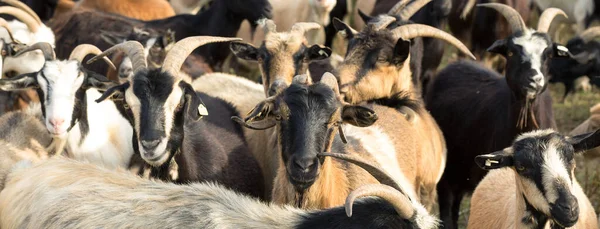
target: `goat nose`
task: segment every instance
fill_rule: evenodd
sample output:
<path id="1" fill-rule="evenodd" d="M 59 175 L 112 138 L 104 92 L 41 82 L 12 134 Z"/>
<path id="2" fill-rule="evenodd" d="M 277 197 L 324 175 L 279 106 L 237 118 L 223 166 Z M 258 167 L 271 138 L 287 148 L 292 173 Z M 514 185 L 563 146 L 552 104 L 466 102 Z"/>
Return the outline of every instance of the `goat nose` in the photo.
<path id="1" fill-rule="evenodd" d="M 160 140 L 152 140 L 146 141 L 148 140 L 142 140 L 141 143 L 142 147 L 146 150 L 152 150 L 156 148 L 160 142 Z"/>
<path id="2" fill-rule="evenodd" d="M 50 119 L 49 121 L 52 126 L 55 127 L 59 127 L 64 123 L 64 119 L 58 118 L 53 118 L 55 119 Z"/>
<path id="3" fill-rule="evenodd" d="M 557 204 L 559 209 L 563 212 L 571 214 L 577 214 L 579 209 L 579 206 L 577 201 L 565 201 Z"/>
<path id="4" fill-rule="evenodd" d="M 297 158 L 294 160 L 294 164 L 304 172 L 308 172 L 309 169 L 315 164 L 317 159 L 316 158 L 308 157 L 299 157 L 301 158 Z"/>
<path id="5" fill-rule="evenodd" d="M 277 80 L 278 81 L 273 82 L 270 87 L 269 90 L 269 96 L 273 96 L 275 95 L 282 90 L 287 86 L 285 82 Z"/>

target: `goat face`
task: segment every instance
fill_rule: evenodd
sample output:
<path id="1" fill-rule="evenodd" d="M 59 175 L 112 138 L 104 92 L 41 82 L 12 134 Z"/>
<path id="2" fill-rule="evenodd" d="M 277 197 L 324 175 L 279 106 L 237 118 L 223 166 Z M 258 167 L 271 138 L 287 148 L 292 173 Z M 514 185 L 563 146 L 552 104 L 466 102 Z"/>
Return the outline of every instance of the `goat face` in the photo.
<path id="1" fill-rule="evenodd" d="M 286 88 L 291 84 L 293 77 L 297 75 L 306 74 L 310 62 L 314 60 L 320 60 L 329 57 L 332 51 L 329 48 L 318 45 L 307 47 L 304 42 L 304 37 L 295 35 L 290 33 L 280 33 L 276 34 L 270 34 L 260 48 L 256 48 L 250 44 L 233 42 L 230 46 L 233 53 L 238 57 L 247 60 L 259 62 L 259 68 L 262 74 L 262 81 L 265 88 L 265 92 L 267 96 L 272 96 Z"/>
<path id="2" fill-rule="evenodd" d="M 373 110 L 361 106 L 343 105 L 332 88 L 322 83 L 310 85 L 297 83 L 293 84 L 276 96 L 270 98 L 256 106 L 248 117 L 246 123 L 252 126 L 258 123 L 273 123 L 267 126 L 277 126 L 278 132 L 280 155 L 285 166 L 288 179 L 298 192 L 302 193 L 312 185 L 318 177 L 322 162 L 318 156 L 319 153 L 329 151 L 339 125 L 346 123 L 358 126 L 370 126 L 378 119 Z"/>
<path id="3" fill-rule="evenodd" d="M 334 24 L 339 31 L 344 31 L 348 40 L 348 48 L 344 61 L 338 68 L 341 91 L 344 93 L 346 102 L 355 103 L 362 101 L 366 97 L 369 99 L 376 99 L 389 95 L 395 90 L 400 90 L 409 91 L 412 86 L 412 74 L 409 66 L 410 42 L 403 39 L 394 39 L 391 33 L 386 30 L 376 30 L 371 27 L 366 27 L 361 33 L 353 34 L 350 28 L 343 24 Z"/>
<path id="4" fill-rule="evenodd" d="M 194 120 L 198 120 L 201 116 L 198 112 L 198 107 L 202 104 L 201 100 L 190 85 L 182 81 L 176 79 L 171 75 L 159 69 L 148 70 L 144 69 L 135 74 L 129 81 L 125 83 L 107 90 L 99 100 L 100 101 L 116 94 L 120 96 L 124 96 L 125 101 L 133 117 L 135 136 L 141 156 L 148 164 L 155 166 L 159 166 L 165 163 L 168 159 L 174 155 L 172 152 L 180 147 L 183 140 L 183 127 L 186 116 Z"/>
<path id="5" fill-rule="evenodd" d="M 517 184 L 529 204 L 563 227 L 571 227 L 577 222 L 579 215 L 578 199 L 572 194 L 574 179 L 575 162 L 574 157 L 576 153 L 582 152 L 600 145 L 600 132 L 596 132 L 573 137 L 566 137 L 552 130 L 541 130 L 523 134 L 518 137 L 510 148 L 498 152 L 477 156 L 475 161 L 482 169 L 494 169 L 508 167 L 514 170 L 517 176 Z"/>
<path id="6" fill-rule="evenodd" d="M 65 137 L 70 129 L 74 126 L 80 114 L 85 107 L 81 102 L 85 102 L 85 90 L 90 87 L 102 88 L 106 89 L 112 83 L 102 76 L 86 70 L 82 68 L 77 60 L 61 61 L 52 60 L 46 62 L 44 66 L 40 71 L 21 75 L 8 79 L 4 79 L 0 80 L 0 89 L 5 90 L 22 90 L 28 88 L 36 88 L 40 101 L 43 101 L 42 105 L 42 109 L 46 127 L 51 134 L 60 137 Z"/>
<path id="7" fill-rule="evenodd" d="M 506 39 L 496 41 L 487 51 L 503 55 L 507 59 L 506 70 L 506 79 L 509 86 L 517 98 L 521 100 L 528 99 L 533 100 L 546 89 L 548 82 L 550 78 L 548 72 L 551 59 L 565 55 L 567 54 L 560 50 L 551 41 L 550 37 L 545 33 L 533 32 L 528 30 L 524 32 L 517 34 Z"/>
<path id="8" fill-rule="evenodd" d="M 241 20 L 247 20 L 255 27 L 257 21 L 263 18 L 272 18 L 272 6 L 268 0 L 226 0 L 225 3 L 228 9 L 230 9 L 234 14 L 242 16 Z M 214 5 L 210 7 L 216 7 L 216 4 L 212 4 Z"/>

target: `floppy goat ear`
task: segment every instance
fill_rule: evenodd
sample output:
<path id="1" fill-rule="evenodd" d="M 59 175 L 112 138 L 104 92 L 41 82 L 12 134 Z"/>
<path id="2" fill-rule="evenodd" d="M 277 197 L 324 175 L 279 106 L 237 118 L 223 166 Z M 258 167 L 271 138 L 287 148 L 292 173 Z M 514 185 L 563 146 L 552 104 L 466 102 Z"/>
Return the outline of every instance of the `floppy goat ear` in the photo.
<path id="1" fill-rule="evenodd" d="M 331 56 L 332 50 L 329 48 L 324 46 L 318 45 L 315 44 L 308 48 L 305 53 L 305 59 L 308 60 L 320 60 L 325 59 Z"/>
<path id="2" fill-rule="evenodd" d="M 200 97 L 195 91 L 191 85 L 182 81 L 180 84 L 184 92 L 185 100 L 184 109 L 185 115 L 191 119 L 191 120 L 196 121 L 200 120 L 203 116 L 207 116 L 208 114 L 207 108 Z"/>
<path id="3" fill-rule="evenodd" d="M 575 152 L 577 153 L 584 152 L 586 151 L 597 147 L 600 146 L 600 130 L 596 130 L 596 131 L 584 134 L 571 137 L 568 137 L 567 140 L 573 147 Z"/>
<path id="4" fill-rule="evenodd" d="M 504 39 L 500 40 L 498 40 L 491 45 L 487 50 L 489 52 L 504 55 L 502 56 L 506 56 L 507 52 L 506 40 Z"/>
<path id="5" fill-rule="evenodd" d="M 230 48 L 234 55 L 241 59 L 253 61 L 257 61 L 258 59 L 258 49 L 252 45 L 250 44 L 239 42 L 231 42 L 230 44 Z"/>
<path id="6" fill-rule="evenodd" d="M 346 123 L 359 127 L 366 127 L 370 126 L 375 123 L 378 119 L 376 112 L 366 107 L 355 105 L 345 105 L 342 109 L 342 120 Z"/>
<path id="7" fill-rule="evenodd" d="M 101 97 L 96 100 L 97 103 L 99 103 L 107 99 L 108 98 L 115 96 L 122 98 L 125 91 L 126 90 L 128 89 L 130 85 L 129 82 L 126 82 L 126 83 L 109 88 L 103 93 Z"/>
<path id="8" fill-rule="evenodd" d="M 38 87 L 39 86 L 37 82 L 36 75 L 37 77 L 38 72 L 31 72 L 33 73 L 28 73 L 24 74 L 14 77 L 10 78 L 0 79 L 0 90 L 9 91 L 18 90 L 22 90 L 30 88 Z"/>
<path id="9" fill-rule="evenodd" d="M 86 78 L 84 82 L 84 88 L 94 88 L 99 90 L 100 91 L 105 91 L 117 85 L 115 83 L 102 75 L 91 71 L 87 71 L 89 72 L 86 72 Z"/>
<path id="10" fill-rule="evenodd" d="M 235 116 L 231 119 L 237 122 L 241 125 L 247 128 L 257 130 L 262 130 L 270 128 L 275 126 L 277 121 L 272 113 L 275 107 L 273 98 L 269 98 L 255 106 L 249 113 L 249 115 L 243 120 L 239 117 Z"/>
<path id="11" fill-rule="evenodd" d="M 475 157 L 475 162 L 481 169 L 488 170 L 502 168 L 515 165 L 514 164 L 513 157 L 513 155 L 505 153 L 504 151 L 498 151 L 488 154 L 479 155 Z"/>

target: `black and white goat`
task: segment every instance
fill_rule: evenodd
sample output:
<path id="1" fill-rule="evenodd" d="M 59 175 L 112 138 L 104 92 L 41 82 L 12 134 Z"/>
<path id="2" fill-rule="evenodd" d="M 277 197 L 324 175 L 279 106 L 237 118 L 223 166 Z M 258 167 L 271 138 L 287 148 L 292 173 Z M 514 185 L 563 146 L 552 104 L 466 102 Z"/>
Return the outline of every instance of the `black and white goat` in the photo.
<path id="1" fill-rule="evenodd" d="M 517 11 L 506 5 L 493 3 L 478 5 L 496 10 L 506 18 L 511 26 L 513 34 L 507 38 L 496 41 L 487 51 L 503 55 L 506 59 L 506 77 L 486 68 L 472 62 L 459 62 L 451 64 L 440 72 L 430 83 L 425 103 L 442 130 L 448 147 L 448 158 L 445 171 L 438 185 L 440 212 L 445 228 L 456 228 L 460 203 L 464 195 L 472 191 L 486 173 L 478 168 L 472 158 L 485 152 L 492 152 L 509 146 L 514 138 L 520 133 L 540 128 L 556 128 L 552 108 L 552 100 L 549 90 L 546 90 L 549 80 L 548 65 L 553 58 L 560 58 L 568 55 L 565 50 L 552 43 L 547 31 L 554 17 L 565 14 L 557 9 L 548 9 L 541 15 L 537 30 L 527 28 Z"/>
<path id="2" fill-rule="evenodd" d="M 303 210 L 288 206 L 270 205 L 232 191 L 222 186 L 211 183 L 198 183 L 179 185 L 144 179 L 128 173 L 108 170 L 97 166 L 61 158 L 55 158 L 30 167 L 25 163 L 20 163 L 9 176 L 6 187 L 0 194 L 0 227 L 5 228 L 192 228 L 362 228 L 435 228 L 430 222 L 435 221 L 432 216 L 419 214 L 415 209 L 409 199 L 399 190 L 381 184 L 362 186 L 347 196 L 345 206 L 322 210 Z M 361 197 L 380 197 L 361 199 Z"/>
<path id="3" fill-rule="evenodd" d="M 509 148 L 491 153 L 477 156 L 474 160 L 481 169 L 491 170 L 479 184 L 475 190 L 471 202 L 468 228 L 599 228 L 593 206 L 578 183 L 575 176 L 575 155 L 600 146 L 600 131 L 585 134 L 571 137 L 563 135 L 553 130 L 539 130 L 520 135 Z"/>
<path id="4" fill-rule="evenodd" d="M 131 140 L 132 129 L 125 115 L 121 113 L 112 101 L 97 103 L 93 101 L 102 95 L 96 88 L 105 89 L 113 84 L 104 77 L 96 73 L 89 71 L 83 67 L 81 61 L 89 54 L 101 54 L 101 50 L 91 45 L 79 45 L 71 54 L 68 60 L 56 60 L 52 47 L 47 43 L 37 43 L 19 52 L 17 56 L 30 51 L 39 50 L 44 54 L 46 62 L 40 71 L 24 74 L 7 79 L 0 79 L 0 89 L 12 91 L 33 88 L 37 91 L 39 99 L 43 103 L 42 110 L 46 127 L 59 143 L 66 141 L 66 151 L 73 159 L 88 161 L 113 168 L 118 167 L 127 168 L 133 151 Z M 110 60 L 104 59 L 111 65 Z"/>
<path id="5" fill-rule="evenodd" d="M 125 83 L 107 90 L 98 101 L 102 101 L 114 95 L 124 98 L 134 129 L 134 147 L 147 164 L 151 166 L 150 176 L 182 183 L 194 181 L 217 181 L 234 190 L 255 196 L 263 196 L 263 178 L 258 164 L 249 151 L 240 126 L 229 118 L 238 115 L 233 106 L 225 101 L 195 91 L 179 72 L 185 58 L 195 49 L 203 44 L 240 40 L 236 38 L 208 37 L 190 37 L 177 42 L 165 58 L 163 65 L 157 69 L 148 69 L 143 52 L 143 47 L 139 42 L 129 41 L 112 47 L 89 61 L 90 62 L 120 50 L 126 52 L 133 62 L 133 77 Z"/>

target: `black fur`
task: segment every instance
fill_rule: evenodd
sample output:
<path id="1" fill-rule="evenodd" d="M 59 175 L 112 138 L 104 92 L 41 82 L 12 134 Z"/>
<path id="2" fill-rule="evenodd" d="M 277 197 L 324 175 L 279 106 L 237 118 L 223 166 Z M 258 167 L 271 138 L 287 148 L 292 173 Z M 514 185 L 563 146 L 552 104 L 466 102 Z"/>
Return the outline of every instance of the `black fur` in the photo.
<path id="1" fill-rule="evenodd" d="M 429 86 L 425 102 L 428 109 L 439 125 L 447 142 L 448 156 L 445 171 L 438 185 L 438 191 L 441 217 L 445 224 L 446 228 L 456 228 L 456 221 L 458 217 L 458 211 L 463 195 L 471 192 L 487 172 L 478 168 L 473 161 L 474 156 L 485 153 L 497 151 L 511 145 L 514 138 L 520 133 L 532 130 L 531 119 L 525 129 L 517 128 L 518 113 L 524 104 L 523 98 L 518 97 L 510 88 L 506 78 L 493 71 L 480 66 L 476 63 L 463 61 L 451 64 L 440 72 Z M 540 128 L 556 128 L 552 109 L 552 100 L 549 92 L 545 89 L 533 102 L 532 107 Z"/>
<path id="2" fill-rule="evenodd" d="M 575 88 L 575 80 L 582 76 L 586 76 L 590 78 L 590 83 L 597 86 L 600 86 L 600 42 L 596 41 L 585 42 L 577 37 L 568 41 L 566 46 L 572 55 L 578 58 L 571 58 L 553 59 L 550 65 L 550 73 L 552 76 L 550 80 L 551 83 L 561 83 L 566 87 L 563 96 L 563 100 L 567 97 L 569 93 L 573 92 Z"/>

